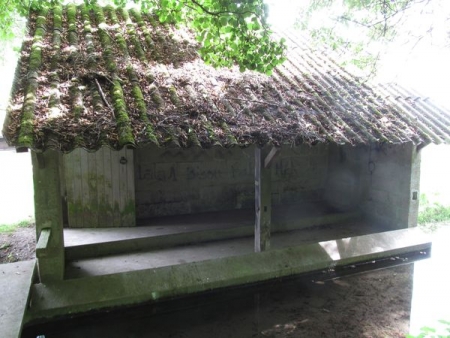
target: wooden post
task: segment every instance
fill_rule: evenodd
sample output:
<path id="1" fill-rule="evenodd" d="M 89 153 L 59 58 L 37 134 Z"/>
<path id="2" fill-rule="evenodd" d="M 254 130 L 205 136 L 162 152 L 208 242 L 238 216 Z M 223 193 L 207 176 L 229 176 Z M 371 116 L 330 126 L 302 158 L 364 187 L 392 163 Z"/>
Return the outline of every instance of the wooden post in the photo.
<path id="1" fill-rule="evenodd" d="M 271 171 L 270 166 L 278 150 L 274 147 L 266 158 L 265 154 L 267 153 L 257 146 L 255 149 L 255 227 L 255 252 L 261 252 L 270 249 L 271 223 Z"/>
<path id="2" fill-rule="evenodd" d="M 39 254 L 37 258 L 40 282 L 45 284 L 55 281 L 62 280 L 64 276 L 64 250 L 63 227 L 63 204 L 60 186 L 60 162 L 61 154 L 53 150 L 48 150 L 43 153 L 32 152 L 34 191 L 35 209 L 36 229 L 37 243 L 40 243 Z"/>

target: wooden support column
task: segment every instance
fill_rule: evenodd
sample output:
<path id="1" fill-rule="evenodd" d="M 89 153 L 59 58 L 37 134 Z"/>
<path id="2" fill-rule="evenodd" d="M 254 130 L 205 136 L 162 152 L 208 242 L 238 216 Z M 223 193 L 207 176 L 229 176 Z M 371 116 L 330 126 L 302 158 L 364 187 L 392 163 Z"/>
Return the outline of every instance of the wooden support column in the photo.
<path id="1" fill-rule="evenodd" d="M 34 191 L 35 208 L 36 232 L 38 246 L 37 255 L 38 268 L 40 281 L 45 284 L 55 281 L 62 280 L 64 276 L 64 250 L 63 227 L 63 204 L 60 187 L 60 166 L 61 154 L 53 150 L 48 150 L 43 153 L 32 152 Z"/>
<path id="2" fill-rule="evenodd" d="M 255 151 L 255 229 L 255 252 L 261 252 L 270 249 L 271 223 L 271 165 L 279 149 L 273 147 L 269 153 L 256 146 Z"/>

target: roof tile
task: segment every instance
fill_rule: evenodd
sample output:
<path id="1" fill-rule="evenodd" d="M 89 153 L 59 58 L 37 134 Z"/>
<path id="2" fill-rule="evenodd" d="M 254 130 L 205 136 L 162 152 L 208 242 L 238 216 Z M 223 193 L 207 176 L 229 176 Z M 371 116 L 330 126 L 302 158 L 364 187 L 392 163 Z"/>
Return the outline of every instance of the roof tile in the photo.
<path id="1" fill-rule="evenodd" d="M 377 142 L 401 143 L 406 142 L 450 142 L 450 116 L 448 112 L 414 93 L 394 84 L 375 86 L 362 83 L 321 51 L 313 50 L 308 43 L 291 32 L 282 34 L 290 46 L 288 58 L 284 64 L 276 68 L 272 76 L 247 71 L 243 73 L 236 69 L 215 69 L 201 61 L 197 53 L 199 46 L 188 30 L 159 23 L 156 17 L 133 10 L 117 9 L 111 6 L 89 8 L 72 4 L 30 15 L 29 37 L 25 40 L 6 122 L 4 128 L 4 134 L 12 145 L 41 151 L 47 148 L 54 148 L 66 152 L 78 147 L 93 150 L 105 145 L 118 149 L 126 145 L 141 146 L 148 144 L 185 147 L 198 146 L 247 146 L 251 144 L 290 144 L 328 142 L 355 144 Z"/>

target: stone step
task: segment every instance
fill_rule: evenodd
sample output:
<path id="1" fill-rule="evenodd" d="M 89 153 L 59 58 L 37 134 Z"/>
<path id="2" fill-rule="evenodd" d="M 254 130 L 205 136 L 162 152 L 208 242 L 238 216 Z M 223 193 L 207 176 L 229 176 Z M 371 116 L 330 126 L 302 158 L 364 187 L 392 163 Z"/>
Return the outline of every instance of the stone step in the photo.
<path id="1" fill-rule="evenodd" d="M 0 264 L 0 288 L 1 292 L 0 307 L 0 337 L 5 338 L 16 338 L 20 337 L 23 324 L 24 316 L 28 303 L 30 292 L 30 287 L 33 280 L 35 268 L 35 260 L 4 264 Z"/>

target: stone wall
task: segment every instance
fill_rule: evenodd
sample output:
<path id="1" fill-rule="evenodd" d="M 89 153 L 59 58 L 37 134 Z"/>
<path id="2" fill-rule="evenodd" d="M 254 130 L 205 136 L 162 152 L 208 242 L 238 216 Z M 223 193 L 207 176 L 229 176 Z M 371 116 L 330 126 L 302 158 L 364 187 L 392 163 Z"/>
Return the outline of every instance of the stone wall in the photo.
<path id="1" fill-rule="evenodd" d="M 200 149 L 196 148 L 184 149 L 154 148 L 137 149 L 135 153 L 135 174 L 137 218 L 142 219 L 165 215 L 185 214 L 210 211 L 249 208 L 254 208 L 254 147 L 243 149 L 238 148 L 226 149 L 222 148 Z M 326 180 L 328 161 L 328 145 L 319 145 L 314 147 L 304 146 L 293 148 L 283 148 L 272 166 L 272 197 L 273 205 L 286 204 L 292 204 L 302 201 L 318 201 L 322 199 Z"/>

